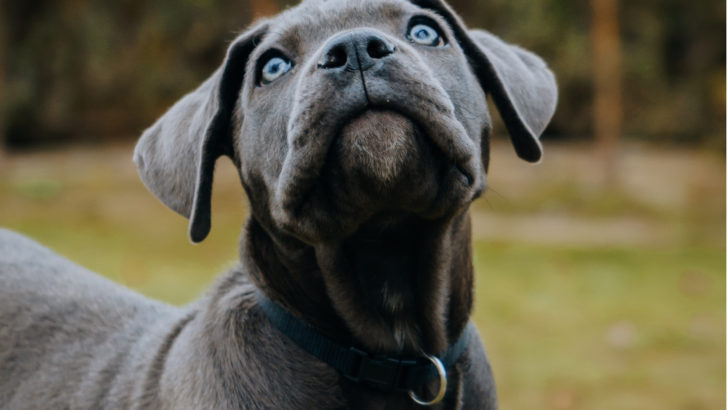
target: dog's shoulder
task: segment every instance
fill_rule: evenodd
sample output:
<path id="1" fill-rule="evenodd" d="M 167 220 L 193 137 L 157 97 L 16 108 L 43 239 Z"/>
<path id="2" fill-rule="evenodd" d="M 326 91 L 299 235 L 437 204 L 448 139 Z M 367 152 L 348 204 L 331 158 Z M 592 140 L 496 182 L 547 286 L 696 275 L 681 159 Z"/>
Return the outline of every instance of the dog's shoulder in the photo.
<path id="1" fill-rule="evenodd" d="M 70 291 L 72 295 L 76 295 L 79 291 L 101 285 L 104 280 L 99 278 L 86 284 L 86 280 L 94 275 L 27 237 L 15 232 L 0 228 L 0 311 L 6 311 L 10 308 L 30 304 L 41 306 L 59 298 L 66 298 L 65 294 Z"/>
<path id="2" fill-rule="evenodd" d="M 42 245 L 18 233 L 0 228 L 0 342 L 4 331 L 10 328 L 10 324 L 21 326 L 25 319 L 48 324 L 49 328 L 73 326 L 89 328 L 95 327 L 116 328 L 120 322 L 124 322 L 150 311 L 160 313 L 165 310 L 174 311 L 176 308 L 149 299 L 127 288 L 86 269 L 55 253 Z"/>
<path id="3" fill-rule="evenodd" d="M 110 302 L 124 301 L 124 304 L 133 304 L 149 300 L 74 263 L 27 237 L 12 231 L 0 228 L 0 296 L 0 305 L 11 303 L 16 304 L 27 303 L 28 298 L 42 304 L 40 299 L 56 301 L 60 298 L 66 299 L 83 300 L 87 298 L 98 301 L 100 296 Z"/>
<path id="4" fill-rule="evenodd" d="M 104 397 L 112 380 L 130 372 L 121 365 L 133 365 L 119 360 L 126 355 L 134 355 L 138 345 L 145 343 L 145 339 L 162 339 L 165 328 L 149 336 L 149 330 L 155 322 L 172 322 L 179 314 L 178 309 L 148 299 L 79 266 L 23 235 L 0 228 L 0 374 L 13 376 L 0 379 L 0 404 L 18 405 L 29 408 L 60 408 L 77 399 L 77 393 L 51 380 L 64 380 L 69 385 L 77 385 L 82 397 L 93 400 L 98 397 Z"/>
<path id="5" fill-rule="evenodd" d="M 53 252 L 27 237 L 16 232 L 4 228 L 0 228 L 0 265 L 6 268 L 10 265 L 15 264 L 27 264 L 39 258 L 54 256 Z"/>

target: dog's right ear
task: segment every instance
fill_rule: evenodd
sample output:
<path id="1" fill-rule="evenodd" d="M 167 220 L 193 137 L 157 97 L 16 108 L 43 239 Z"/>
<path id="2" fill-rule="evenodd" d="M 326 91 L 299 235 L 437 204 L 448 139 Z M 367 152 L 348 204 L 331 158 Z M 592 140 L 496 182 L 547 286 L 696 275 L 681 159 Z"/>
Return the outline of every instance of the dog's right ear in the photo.
<path id="1" fill-rule="evenodd" d="M 235 158 L 231 132 L 231 124 L 245 74 L 248 58 L 267 30 L 267 24 L 261 24 L 238 37 L 229 48 L 223 65 L 196 90 L 185 96 L 172 107 L 153 125 L 144 132 L 135 149 L 134 158 L 140 177 L 149 190 L 171 209 L 190 219 L 189 235 L 192 242 L 201 242 L 210 231 L 210 206 L 214 166 L 217 159 L 223 154 Z"/>
<path id="2" fill-rule="evenodd" d="M 481 30 L 468 30 L 460 18 L 444 0 L 409 0 L 420 7 L 434 11 L 447 21 L 459 45 L 467 57 L 475 75 L 486 93 L 491 95 L 508 131 L 517 154 L 521 158 L 530 162 L 538 162 L 542 155 L 542 149 L 539 139 L 555 111 L 558 98 L 558 92 L 554 76 L 545 63 L 536 55 L 519 47 L 508 44 L 491 34 Z"/>

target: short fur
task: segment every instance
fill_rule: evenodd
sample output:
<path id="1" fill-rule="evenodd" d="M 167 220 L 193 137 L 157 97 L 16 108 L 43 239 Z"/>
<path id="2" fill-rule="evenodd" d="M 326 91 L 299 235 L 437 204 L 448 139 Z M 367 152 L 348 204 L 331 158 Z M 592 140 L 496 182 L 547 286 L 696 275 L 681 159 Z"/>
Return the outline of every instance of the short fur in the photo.
<path id="1" fill-rule="evenodd" d="M 470 324 L 473 276 L 468 205 L 485 190 L 491 123 L 485 97 L 490 94 L 506 125 L 518 156 L 532 162 L 541 158 L 540 135 L 555 110 L 557 92 L 553 76 L 540 58 L 483 31 L 469 30 L 443 0 L 305 0 L 301 5 L 258 23 L 233 42 L 221 67 L 195 91 L 184 97 L 143 134 L 133 155 L 143 181 L 166 205 L 190 219 L 190 238 L 197 243 L 211 230 L 210 200 L 215 160 L 228 155 L 237 166 L 252 209 L 241 239 L 241 263 L 221 278 L 203 298 L 182 309 L 152 301 L 90 273 L 16 233 L 0 230 L 0 408 L 150 408 L 402 409 L 417 407 L 405 394 L 384 392 L 350 381 L 306 353 L 272 327 L 256 302 L 255 291 L 261 291 L 334 340 L 362 346 L 373 352 L 392 355 L 436 354 L 445 350 Z M 448 395 L 435 409 L 497 408 L 493 375 L 476 330 L 465 353 L 448 373 Z M 269 84 L 260 84 L 260 68 L 272 51 L 291 59 L 292 70 Z M 444 41 L 442 47 L 416 44 L 407 37 L 410 26 L 424 22 L 437 28 Z M 415 393 L 430 398 L 437 389 L 436 379 Z"/>

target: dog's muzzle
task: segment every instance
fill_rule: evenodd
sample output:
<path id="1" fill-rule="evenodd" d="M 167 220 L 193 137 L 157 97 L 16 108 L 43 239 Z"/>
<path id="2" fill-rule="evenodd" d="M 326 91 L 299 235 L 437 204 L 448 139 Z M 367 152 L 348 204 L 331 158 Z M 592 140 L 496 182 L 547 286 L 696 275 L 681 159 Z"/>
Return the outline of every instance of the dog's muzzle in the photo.
<path id="1" fill-rule="evenodd" d="M 457 118 L 450 98 L 417 54 L 393 39 L 373 29 L 361 29 L 333 36 L 301 71 L 288 126 L 288 150 L 274 195 L 274 217 L 281 228 L 307 241 L 350 233 L 364 219 L 379 211 L 395 209 L 428 217 L 437 217 L 467 204 L 482 191 L 484 184 L 477 147 Z"/>

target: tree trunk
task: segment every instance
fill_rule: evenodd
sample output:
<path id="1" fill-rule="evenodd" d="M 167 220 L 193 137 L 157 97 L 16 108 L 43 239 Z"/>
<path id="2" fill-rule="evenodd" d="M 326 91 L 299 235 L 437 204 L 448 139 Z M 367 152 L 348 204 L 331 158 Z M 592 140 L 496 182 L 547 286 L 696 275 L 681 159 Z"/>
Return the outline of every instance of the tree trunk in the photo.
<path id="1" fill-rule="evenodd" d="M 623 109 L 622 104 L 621 75 L 621 56 L 618 11 L 618 0 L 591 0 L 593 17 L 592 26 L 594 92 L 594 128 L 597 154 L 601 158 L 603 170 L 603 181 L 610 186 L 614 186 L 618 181 L 617 155 L 619 140 L 621 134 Z"/>
<path id="2" fill-rule="evenodd" d="M 7 17 L 4 9 L 4 5 L 0 4 L 0 167 L 5 163 L 4 158 L 7 143 L 5 131 L 5 116 L 7 109 L 4 101 L 7 101 L 5 94 L 5 76 L 7 60 L 6 56 L 7 52 Z"/>
<path id="3" fill-rule="evenodd" d="M 274 0 L 250 0 L 253 18 L 257 18 L 274 15 L 279 11 L 278 2 Z"/>
<path id="4" fill-rule="evenodd" d="M 5 12 L 5 6 L 0 3 L 0 168 L 2 168 L 5 163 L 5 151 L 8 145 L 5 133 L 5 116 L 8 108 L 5 102 L 7 100 L 5 86 L 5 72 L 8 59 L 7 58 L 7 26 L 7 15 Z"/>

